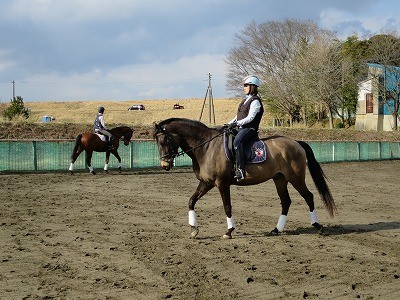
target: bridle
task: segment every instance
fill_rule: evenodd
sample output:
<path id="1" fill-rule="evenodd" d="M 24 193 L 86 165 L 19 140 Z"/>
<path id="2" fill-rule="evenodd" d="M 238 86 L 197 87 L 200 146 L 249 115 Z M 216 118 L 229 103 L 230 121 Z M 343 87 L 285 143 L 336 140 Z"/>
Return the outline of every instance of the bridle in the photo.
<path id="1" fill-rule="evenodd" d="M 203 146 L 210 142 L 216 138 L 224 134 L 224 131 L 201 143 L 195 146 L 190 148 L 187 151 L 183 150 L 179 151 L 179 152 L 172 147 L 172 139 L 171 135 L 167 132 L 165 127 L 162 127 L 161 132 L 156 133 L 156 136 L 164 135 L 166 138 L 167 147 L 171 153 L 167 153 L 161 156 L 160 157 L 161 160 L 166 161 L 171 161 L 175 159 L 175 158 L 194 151 L 194 150 Z M 165 159 L 165 158 L 169 158 L 170 159 Z"/>
<path id="2" fill-rule="evenodd" d="M 164 135 L 166 139 L 166 143 L 168 150 L 168 152 L 162 156 L 160 156 L 160 159 L 164 161 L 171 161 L 175 159 L 177 157 L 181 155 L 183 155 L 183 152 L 182 154 L 173 148 L 172 143 L 172 138 L 170 134 L 166 132 L 165 128 L 163 126 L 162 131 L 162 132 L 157 133 L 156 136 L 157 137 L 161 135 Z"/>

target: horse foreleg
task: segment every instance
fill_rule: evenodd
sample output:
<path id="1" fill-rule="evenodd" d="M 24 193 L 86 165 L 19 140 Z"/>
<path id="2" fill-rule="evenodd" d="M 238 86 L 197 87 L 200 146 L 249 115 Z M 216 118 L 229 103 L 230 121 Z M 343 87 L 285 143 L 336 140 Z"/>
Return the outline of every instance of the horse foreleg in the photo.
<path id="1" fill-rule="evenodd" d="M 108 167 L 110 155 L 110 152 L 108 151 L 106 151 L 106 158 L 104 168 L 104 173 L 108 174 L 109 173 L 108 171 Z"/>
<path id="2" fill-rule="evenodd" d="M 195 206 L 196 202 L 210 190 L 214 187 L 203 182 L 200 182 L 194 194 L 190 197 L 188 207 L 189 207 L 189 211 L 188 215 L 189 219 L 189 224 L 191 227 L 191 233 L 190 237 L 192 238 L 196 238 L 199 232 L 196 213 L 194 209 L 195 209 Z"/>
<path id="3" fill-rule="evenodd" d="M 122 166 L 121 165 L 121 158 L 115 148 L 115 151 L 112 152 L 115 157 L 117 158 L 118 162 L 118 172 L 121 173 Z"/>
<path id="4" fill-rule="evenodd" d="M 281 174 L 273 178 L 281 203 L 281 208 L 282 208 L 280 217 L 279 218 L 276 226 L 270 233 L 274 235 L 278 235 L 281 232 L 283 232 L 286 222 L 289 209 L 291 204 L 291 200 L 289 195 L 288 188 L 287 189 L 288 182 L 284 176 L 284 175 Z"/>
<path id="5" fill-rule="evenodd" d="M 224 186 L 220 188 L 219 189 L 220 193 L 223 203 L 226 216 L 227 226 L 227 230 L 225 234 L 223 236 L 224 239 L 231 239 L 232 237 L 232 233 L 236 227 L 232 214 L 232 210 L 230 194 L 230 189 L 229 185 Z"/>
<path id="6" fill-rule="evenodd" d="M 92 152 L 87 150 L 86 151 L 86 163 L 88 167 L 91 174 L 95 175 L 96 173 L 92 167 L 91 164 Z"/>

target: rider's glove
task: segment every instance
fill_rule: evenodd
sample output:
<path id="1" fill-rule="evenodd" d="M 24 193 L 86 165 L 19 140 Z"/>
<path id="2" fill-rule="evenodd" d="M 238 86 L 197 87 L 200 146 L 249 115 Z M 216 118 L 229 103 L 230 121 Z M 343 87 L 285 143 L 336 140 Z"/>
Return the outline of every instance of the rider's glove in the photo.
<path id="1" fill-rule="evenodd" d="M 228 125 L 228 129 L 234 129 L 237 125 L 237 121 L 236 120 L 231 123 L 227 124 Z"/>

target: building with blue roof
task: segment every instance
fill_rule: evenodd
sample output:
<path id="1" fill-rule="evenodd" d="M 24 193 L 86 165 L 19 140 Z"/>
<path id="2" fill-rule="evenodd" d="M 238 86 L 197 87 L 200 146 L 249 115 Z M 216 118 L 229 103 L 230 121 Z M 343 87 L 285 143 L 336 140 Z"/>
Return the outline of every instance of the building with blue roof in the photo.
<path id="1" fill-rule="evenodd" d="M 400 80 L 400 67 L 396 66 L 386 66 L 379 64 L 374 64 L 370 63 L 368 66 L 368 74 L 367 79 L 359 83 L 358 87 L 358 103 L 355 128 L 361 130 L 392 131 L 395 125 L 395 121 L 393 114 L 397 108 L 397 112 L 399 112 Z M 400 125 L 400 120 L 398 119 L 396 124 Z"/>

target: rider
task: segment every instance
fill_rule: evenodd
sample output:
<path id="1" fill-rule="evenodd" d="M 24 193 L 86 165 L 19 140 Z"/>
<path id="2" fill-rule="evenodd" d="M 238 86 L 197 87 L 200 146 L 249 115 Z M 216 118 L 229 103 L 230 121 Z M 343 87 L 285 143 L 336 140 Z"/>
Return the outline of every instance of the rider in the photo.
<path id="1" fill-rule="evenodd" d="M 236 117 L 227 124 L 231 127 L 238 126 L 238 133 L 234 140 L 234 147 L 236 154 L 236 170 L 234 178 L 238 181 L 243 180 L 245 176 L 244 148 L 243 147 L 245 143 L 253 139 L 257 138 L 259 125 L 264 111 L 260 98 L 258 95 L 258 88 L 260 85 L 260 79 L 253 75 L 250 75 L 243 78 L 244 92 L 247 95 L 239 105 Z"/>
<path id="2" fill-rule="evenodd" d="M 98 109 L 98 113 L 96 118 L 94 122 L 94 129 L 95 133 L 100 133 L 107 136 L 108 138 L 108 147 L 110 151 L 113 147 L 112 143 L 114 139 L 114 137 L 108 130 L 105 124 L 104 118 L 103 114 L 105 110 L 104 107 L 100 106 Z"/>

